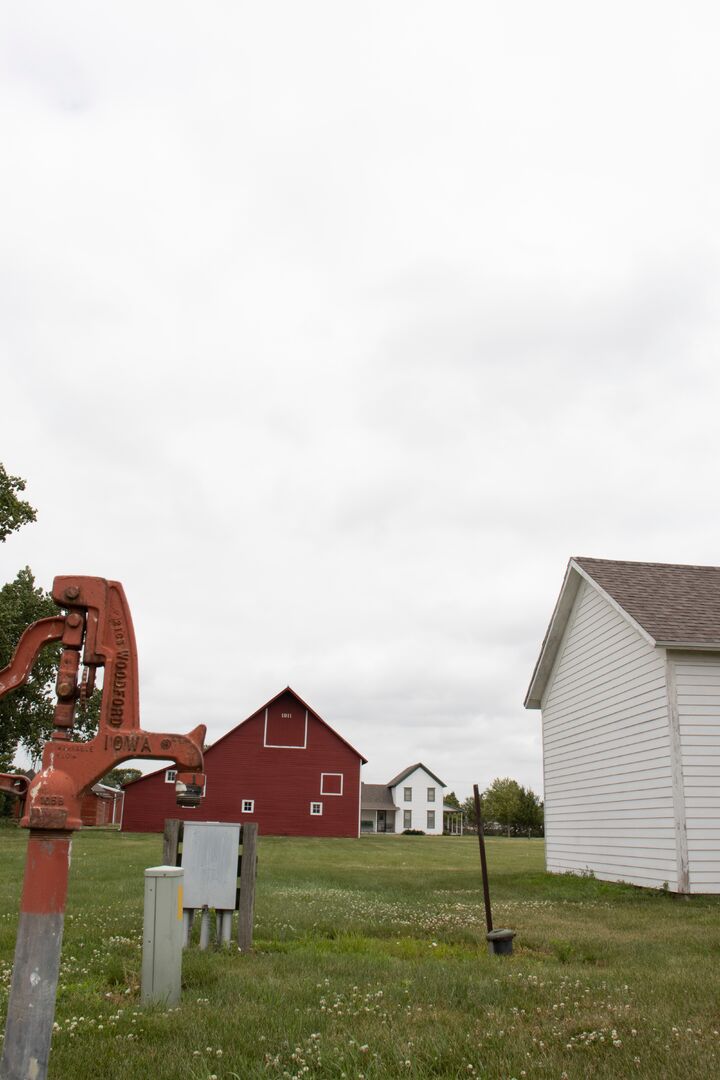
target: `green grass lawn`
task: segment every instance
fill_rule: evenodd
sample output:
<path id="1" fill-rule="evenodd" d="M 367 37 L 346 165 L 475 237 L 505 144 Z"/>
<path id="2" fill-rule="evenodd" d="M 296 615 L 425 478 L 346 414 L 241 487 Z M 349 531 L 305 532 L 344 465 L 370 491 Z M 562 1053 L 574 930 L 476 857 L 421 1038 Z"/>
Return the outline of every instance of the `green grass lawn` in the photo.
<path id="1" fill-rule="evenodd" d="M 191 1080 L 293 1077 L 375 1079 L 389 1077 L 623 1077 L 687 1078 L 716 1076 L 720 1071 L 720 899 L 684 898 L 581 878 L 546 875 L 541 841 L 490 839 L 488 845 L 495 924 L 518 930 L 512 958 L 487 955 L 477 845 L 473 838 L 366 837 L 356 841 L 260 838 L 255 953 L 186 951 L 182 1005 L 175 1010 L 143 1009 L 139 1003 L 144 868 L 161 862 L 161 837 L 85 831 L 75 839 L 50 1075 L 55 1080 Z M 25 845 L 24 834 L 6 829 L 0 832 L 0 1008 L 3 1024 L 10 978 Z"/>

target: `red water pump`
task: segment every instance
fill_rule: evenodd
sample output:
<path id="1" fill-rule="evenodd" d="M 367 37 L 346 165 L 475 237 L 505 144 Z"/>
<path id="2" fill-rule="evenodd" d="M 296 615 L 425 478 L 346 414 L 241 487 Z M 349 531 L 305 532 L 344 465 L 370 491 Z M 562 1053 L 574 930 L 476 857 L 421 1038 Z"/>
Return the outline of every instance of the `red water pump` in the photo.
<path id="1" fill-rule="evenodd" d="M 7 1023 L 0 1072 L 0 1080 L 42 1080 L 46 1076 L 59 966 L 72 833 L 81 827 L 80 807 L 82 798 L 97 781 L 128 759 L 171 760 L 177 765 L 176 795 L 179 806 L 199 806 L 205 782 L 202 751 L 206 728 L 201 724 L 187 735 L 150 733 L 140 728 L 136 642 L 131 618 L 122 584 L 96 577 L 60 576 L 54 579 L 52 597 L 66 613 L 37 621 L 24 631 L 10 665 L 0 672 L 0 698 L 26 682 L 41 648 L 53 642 L 63 643 L 56 686 L 57 697 L 52 738 L 44 746 L 41 769 L 31 781 L 25 776 L 0 774 L 0 790 L 22 799 L 21 825 L 30 830 Z M 92 694 L 97 667 L 105 668 L 98 734 L 86 742 L 71 739 L 76 707 Z"/>

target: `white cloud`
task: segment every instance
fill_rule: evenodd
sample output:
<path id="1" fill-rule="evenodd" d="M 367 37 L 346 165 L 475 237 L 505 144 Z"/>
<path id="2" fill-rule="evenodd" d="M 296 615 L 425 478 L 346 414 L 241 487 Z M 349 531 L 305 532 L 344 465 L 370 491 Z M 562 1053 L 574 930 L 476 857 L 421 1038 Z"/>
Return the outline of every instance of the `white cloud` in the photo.
<path id="1" fill-rule="evenodd" d="M 148 726 L 185 730 L 205 720 L 214 739 L 288 682 L 370 759 L 367 778 L 380 781 L 419 757 L 462 794 L 501 773 L 541 787 L 539 721 L 520 705 L 568 555 L 717 562 L 716 450 L 718 253 L 717 12 L 709 5 L 610 4 L 595 12 L 570 4 L 384 3 L 168 4 L 8 4 L 2 12 L 0 326 L 4 376 L 2 461 L 27 479 L 39 522 L 9 540 L 0 554 L 0 577 L 29 562 L 46 586 L 56 573 L 78 570 L 123 580 L 134 613 L 140 650 L 143 714 Z"/>

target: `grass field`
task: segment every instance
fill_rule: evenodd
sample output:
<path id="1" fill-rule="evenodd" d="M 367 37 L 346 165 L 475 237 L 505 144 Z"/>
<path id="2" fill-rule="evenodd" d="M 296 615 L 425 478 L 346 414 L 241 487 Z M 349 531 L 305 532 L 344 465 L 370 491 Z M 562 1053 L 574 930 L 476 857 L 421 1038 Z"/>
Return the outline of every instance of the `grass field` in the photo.
<path id="1" fill-rule="evenodd" d="M 183 1003 L 177 1010 L 144 1009 L 138 1004 L 144 867 L 161 862 L 161 838 L 86 831 L 75 840 L 50 1076 L 56 1080 L 190 1080 L 298 1077 L 373 1079 L 389 1077 L 647 1077 L 666 1078 L 713 1077 L 720 1072 L 720 899 L 684 898 L 586 879 L 545 875 L 542 841 L 492 839 L 487 843 L 496 923 L 517 929 L 515 954 L 509 958 L 490 957 L 486 952 L 476 839 L 469 838 L 369 837 L 356 841 L 266 838 L 260 842 L 255 953 L 190 951 L 185 953 Z M 21 832 L 0 831 L 0 1011 L 4 1024 L 25 847 Z"/>

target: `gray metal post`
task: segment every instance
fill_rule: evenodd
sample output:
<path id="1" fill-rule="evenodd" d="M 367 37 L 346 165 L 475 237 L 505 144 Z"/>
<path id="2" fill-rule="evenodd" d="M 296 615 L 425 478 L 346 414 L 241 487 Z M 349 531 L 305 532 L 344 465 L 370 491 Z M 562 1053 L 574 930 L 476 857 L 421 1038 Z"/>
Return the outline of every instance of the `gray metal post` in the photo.
<path id="1" fill-rule="evenodd" d="M 216 909 L 216 940 L 218 946 L 227 946 L 230 942 L 232 923 L 232 910 Z"/>
<path id="2" fill-rule="evenodd" d="M 62 914 L 37 916 L 21 914 L 17 934 L 14 965 L 0 1075 L 3 1080 L 26 1080 L 31 1077 L 43 1080 L 47 1074 L 62 942 L 64 919 Z"/>
<path id="3" fill-rule="evenodd" d="M 46 1080 L 59 971 L 72 834 L 65 831 L 45 831 L 30 829 L 22 898 L 0 1071 L 1 1080 Z"/>
<path id="4" fill-rule="evenodd" d="M 159 1002 L 169 1005 L 177 1004 L 180 1000 L 181 982 L 183 930 L 183 898 L 182 894 L 183 869 L 171 866 L 160 866 L 147 869 L 145 873 L 145 898 L 141 1000 L 143 1004 Z"/>
<path id="5" fill-rule="evenodd" d="M 206 950 L 208 946 L 210 938 L 210 927 L 209 910 L 206 904 L 202 909 L 200 935 L 200 941 L 199 946 L 201 950 Z"/>
<path id="6" fill-rule="evenodd" d="M 192 933 L 195 912 L 194 909 L 184 909 L 183 914 L 183 947 L 185 948 L 189 946 Z"/>

